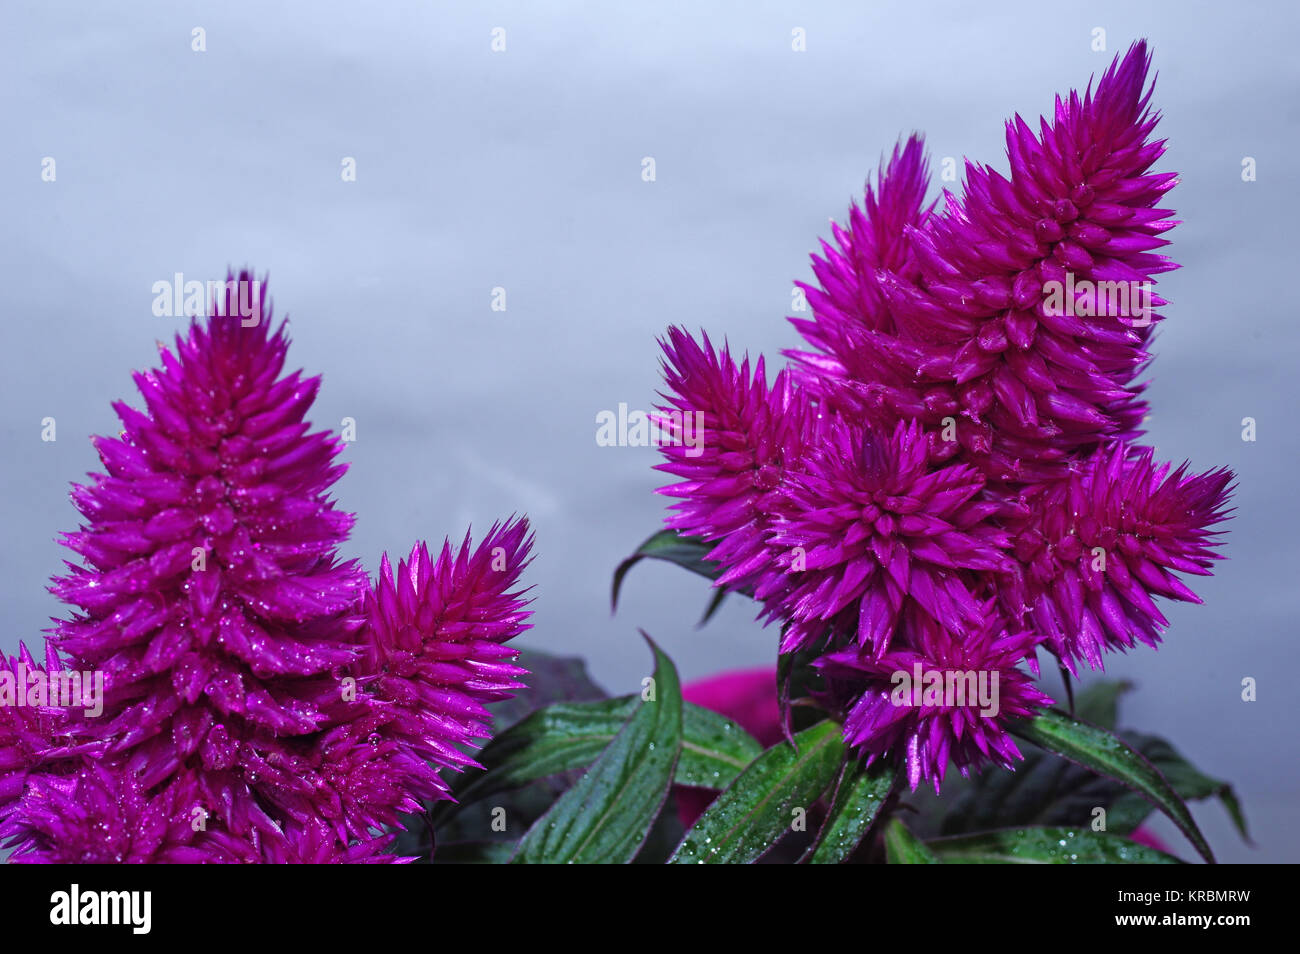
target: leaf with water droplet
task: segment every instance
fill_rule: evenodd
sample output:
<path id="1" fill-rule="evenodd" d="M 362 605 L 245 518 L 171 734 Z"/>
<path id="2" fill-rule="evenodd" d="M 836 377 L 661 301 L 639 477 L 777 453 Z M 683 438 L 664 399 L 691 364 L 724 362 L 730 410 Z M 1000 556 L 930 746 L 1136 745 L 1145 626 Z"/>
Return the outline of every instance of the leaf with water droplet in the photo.
<path id="1" fill-rule="evenodd" d="M 814 864 L 839 864 L 849 857 L 875 822 L 882 806 L 900 777 L 896 768 L 878 761 L 866 770 L 856 761 L 845 762 L 826 820 L 818 834 L 816 842 L 805 856 L 806 862 Z"/>
<path id="2" fill-rule="evenodd" d="M 1123 836 L 1107 832 L 1077 831 L 1071 829 L 1030 827 L 1022 829 L 1012 829 L 931 840 L 927 845 L 944 864 L 1100 864 L 1121 863 L 1132 864 L 1182 864 L 1180 860 L 1163 852 L 1134 842 Z"/>
<path id="3" fill-rule="evenodd" d="M 1243 811 L 1235 792 L 1229 783 L 1204 774 L 1188 761 L 1167 741 L 1157 736 L 1139 732 L 1126 732 L 1122 735 L 1163 775 L 1180 797 L 1186 800 L 1217 798 L 1225 808 L 1242 838 L 1251 843 Z M 1113 831 L 1122 824 L 1125 831 L 1136 829 L 1152 811 L 1151 804 L 1139 795 L 1126 791 L 1108 811 L 1108 828 Z"/>
<path id="4" fill-rule="evenodd" d="M 457 801 L 438 812 L 439 820 L 449 819 L 462 808 L 496 792 L 512 789 L 548 776 L 589 766 L 614 738 L 641 701 L 638 694 L 583 703 L 558 703 L 538 710 L 497 736 L 477 757 L 487 771 L 466 773 L 454 790 Z M 699 706 L 682 703 L 682 747 L 673 779 L 678 784 L 719 790 L 725 787 L 763 750 L 759 743 L 731 720 Z"/>
<path id="5" fill-rule="evenodd" d="M 885 845 L 888 864 L 933 864 L 942 862 L 925 843 L 916 837 L 899 818 L 893 818 L 885 828 Z"/>
<path id="6" fill-rule="evenodd" d="M 1033 719 L 1012 723 L 1011 730 L 1021 737 L 1047 750 L 1120 782 L 1137 792 L 1168 815 L 1209 863 L 1214 863 L 1214 855 L 1183 800 L 1159 771 L 1138 752 L 1111 732 L 1075 719 L 1057 710 L 1046 710 Z"/>
<path id="7" fill-rule="evenodd" d="M 670 863 L 750 863 L 761 857 L 790 827 L 794 808 L 809 809 L 832 782 L 844 755 L 840 725 L 825 720 L 794 736 L 797 748 L 784 741 L 759 755 L 699 818 L 670 859 Z"/>
<path id="8" fill-rule="evenodd" d="M 655 658 L 655 700 L 640 702 L 585 775 L 570 789 L 529 829 L 520 842 L 511 863 L 626 863 L 636 857 L 667 797 L 681 748 L 682 708 L 679 679 L 672 661 L 646 636 Z"/>

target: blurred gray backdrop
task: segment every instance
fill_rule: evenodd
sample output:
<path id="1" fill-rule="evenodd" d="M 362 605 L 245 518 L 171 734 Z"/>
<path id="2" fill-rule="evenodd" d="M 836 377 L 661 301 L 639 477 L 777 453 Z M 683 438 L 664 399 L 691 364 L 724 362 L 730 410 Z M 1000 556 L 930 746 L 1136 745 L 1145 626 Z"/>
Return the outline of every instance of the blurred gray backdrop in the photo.
<path id="1" fill-rule="evenodd" d="M 1218 575 L 1195 585 L 1206 606 L 1172 605 L 1166 646 L 1112 659 L 1108 673 L 1138 683 L 1124 710 L 1127 724 L 1166 735 L 1204 770 L 1238 785 L 1259 846 L 1240 846 L 1220 806 L 1197 806 L 1197 815 L 1225 861 L 1298 860 L 1296 676 L 1296 357 L 1300 351 L 1293 296 L 1298 92 L 1294 5 L 957 3 L 312 3 L 192 2 L 109 4 L 6 1 L 0 20 L 4 137 L 0 149 L 0 379 L 5 456 L 0 478 L 2 649 L 35 639 L 59 608 L 44 586 L 64 555 L 54 535 L 77 524 L 66 486 L 98 466 L 88 435 L 117 432 L 110 400 L 136 397 L 128 372 L 156 363 L 155 339 L 169 339 L 184 322 L 151 314 L 154 281 L 222 278 L 228 265 L 268 271 L 277 314 L 291 317 L 291 365 L 325 375 L 313 422 L 336 430 L 345 416 L 358 422 L 338 498 L 360 518 L 347 553 L 376 568 L 381 553 L 527 511 L 538 529 L 533 647 L 583 655 L 608 689 L 629 692 L 649 666 L 638 626 L 660 639 L 688 678 L 773 660 L 775 636 L 738 597 L 703 631 L 694 627 L 708 596 L 702 580 L 661 564 L 636 568 L 617 616 L 609 615 L 610 570 L 662 520 L 654 449 L 596 445 L 598 411 L 650 407 L 659 381 L 656 335 L 679 322 L 773 358 L 798 340 L 789 324 L 792 281 L 810 277 L 807 256 L 901 134 L 923 130 L 933 159 L 969 156 L 1006 170 L 1001 123 L 1016 110 L 1033 119 L 1141 36 L 1152 41 L 1169 152 L 1160 169 L 1181 171 L 1172 255 L 1185 266 L 1160 286 L 1170 300 L 1152 371 L 1150 438 L 1163 457 L 1238 471 L 1237 513 Z M 1155 824 L 1177 852 L 1192 854 L 1168 824 Z M 1245 676 L 1258 679 L 1258 702 L 1240 701 Z M 1257 419 L 1258 441 L 1242 441 L 1242 418 Z M 44 417 L 57 419 L 57 441 L 41 441 Z M 1243 157 L 1256 159 L 1258 181 L 1242 181 Z M 506 290 L 506 310 L 492 310 L 493 288 Z M 655 159 L 655 181 L 643 181 L 643 158 Z M 55 159 L 56 181 L 41 178 L 45 158 Z M 355 182 L 340 175 L 346 157 L 355 160 Z"/>

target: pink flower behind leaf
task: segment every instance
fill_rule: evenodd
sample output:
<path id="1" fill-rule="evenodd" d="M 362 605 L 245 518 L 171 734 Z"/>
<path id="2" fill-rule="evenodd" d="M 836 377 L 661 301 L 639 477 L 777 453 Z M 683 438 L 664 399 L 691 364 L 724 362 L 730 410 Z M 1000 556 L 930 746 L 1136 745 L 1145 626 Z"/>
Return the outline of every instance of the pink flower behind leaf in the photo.
<path id="1" fill-rule="evenodd" d="M 683 686 L 683 699 L 731 719 L 752 736 L 765 748 L 775 744 L 783 738 L 778 701 L 776 671 L 774 667 L 760 667 L 755 669 L 727 671 Z"/>
<path id="2" fill-rule="evenodd" d="M 684 685 L 682 692 L 684 700 L 729 718 L 751 735 L 765 748 L 775 745 L 783 739 L 777 690 L 776 670 L 773 666 L 746 670 L 729 671 Z M 678 786 L 674 789 L 681 823 L 689 828 L 718 794 L 711 790 Z"/>
<path id="3" fill-rule="evenodd" d="M 1169 848 L 1164 842 L 1144 827 L 1139 827 L 1130 834 L 1130 840 L 1137 843 L 1165 853 L 1169 853 Z"/>

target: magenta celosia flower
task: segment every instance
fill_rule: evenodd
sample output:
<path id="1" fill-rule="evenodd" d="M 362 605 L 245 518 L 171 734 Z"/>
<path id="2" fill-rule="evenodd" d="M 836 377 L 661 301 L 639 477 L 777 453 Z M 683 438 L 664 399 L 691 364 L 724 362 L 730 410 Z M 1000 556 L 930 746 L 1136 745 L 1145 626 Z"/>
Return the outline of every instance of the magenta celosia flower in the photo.
<path id="1" fill-rule="evenodd" d="M 835 688 L 826 702 L 845 719 L 845 738 L 869 757 L 905 760 L 911 783 L 941 779 L 949 759 L 962 770 L 1016 758 L 1005 724 L 1047 703 L 1017 667 L 1039 672 L 1034 647 L 1043 646 L 1074 672 L 1080 660 L 1100 669 L 1105 652 L 1156 642 L 1166 623 L 1154 598 L 1196 600 L 1176 573 L 1208 574 L 1232 476 L 1224 469 L 1197 475 L 1154 462 L 1150 451 L 1134 445 L 1145 410 L 1140 374 L 1163 299 L 1153 291 L 1155 276 L 1177 266 L 1159 253 L 1173 213 L 1158 207 L 1176 176 L 1148 171 L 1164 151 L 1154 132 L 1146 45 L 1138 42 L 1084 93 L 1061 98 L 1036 135 L 1019 116 L 1006 125 L 1010 177 L 968 161 L 964 195 L 945 194 L 942 209 L 926 203 L 927 169 L 919 136 L 896 147 L 844 227 L 812 259 L 817 286 L 803 285 L 813 317 L 791 319 L 812 349 L 787 351 L 792 363 L 769 389 L 759 361 L 756 374 L 674 328 L 665 343 L 668 413 L 704 413 L 704 453 L 666 446 L 664 469 L 685 479 L 660 491 L 678 498 L 667 526 L 710 542 L 723 571 L 717 585 L 749 591 L 763 603 L 762 616 L 783 626 L 782 649 L 814 652 Z M 976 717 L 969 706 L 897 707 L 880 687 L 904 663 L 944 672 L 982 666 L 997 674 L 1005 697 L 998 716 Z"/>
<path id="2" fill-rule="evenodd" d="M 772 558 L 768 537 L 779 491 L 789 467 L 797 464 L 805 448 L 816 444 L 818 420 L 783 371 L 769 387 L 763 358 L 751 370 L 747 357 L 737 366 L 726 347 L 718 354 L 705 334 L 702 347 L 681 329 L 672 328 L 664 345 L 666 378 L 672 403 L 657 420 L 672 439 L 662 446 L 668 461 L 657 468 L 684 479 L 660 492 L 685 499 L 674 505 L 666 524 L 682 534 L 718 542 L 708 557 L 724 565 L 723 584 L 740 589 L 752 586 Z M 684 440 L 672 410 L 700 413 L 702 446 L 693 446 Z"/>
<path id="3" fill-rule="evenodd" d="M 1202 602 L 1174 573 L 1208 575 L 1213 561 L 1222 558 L 1210 549 L 1219 533 L 1205 529 L 1225 518 L 1224 504 L 1232 473 L 1224 469 L 1188 476 L 1185 465 L 1171 471 L 1170 464 L 1157 465 L 1149 448 L 1131 452 L 1121 443 L 1095 454 L 1081 471 L 1039 489 L 1029 520 L 1015 530 L 1015 554 L 1027 569 L 1027 591 L 1005 589 L 1010 612 L 1029 603 L 1028 619 L 1048 640 L 1053 651 L 1073 673 L 1079 660 L 1101 669 L 1103 651 L 1132 648 L 1137 641 L 1155 647 L 1167 622 L 1151 598 Z"/>
<path id="4" fill-rule="evenodd" d="M 367 598 L 366 670 L 373 675 L 373 692 L 391 718 L 386 731 L 417 761 L 455 769 L 478 765 L 464 750 L 476 739 L 489 737 L 490 714 L 484 705 L 510 697 L 526 671 L 512 663 L 518 652 L 504 643 L 530 627 L 521 592 L 510 592 L 527 562 L 532 541 L 525 521 L 520 520 L 493 527 L 475 550 L 467 536 L 458 552 L 445 542 L 435 561 L 424 544 L 417 544 L 395 574 L 385 554 L 378 584 Z M 434 771 L 419 775 L 417 789 L 424 798 L 447 797 L 446 783 Z"/>
<path id="5" fill-rule="evenodd" d="M 12 860 L 62 864 L 187 863 L 209 860 L 205 852 L 190 846 L 192 832 L 189 811 L 195 796 L 185 785 L 169 784 L 148 791 L 137 776 L 99 760 L 85 760 L 71 774 L 33 774 L 21 807 L 21 822 L 26 839 Z"/>
<path id="6" fill-rule="evenodd" d="M 926 441 L 919 424 L 899 422 L 890 435 L 854 428 L 837 418 L 824 434 L 823 443 L 807 452 L 802 469 L 794 472 L 781 494 L 770 539 L 780 553 L 755 593 L 775 615 L 790 622 L 781 647 L 784 652 L 813 646 L 836 622 L 879 655 L 887 647 L 906 603 L 911 603 L 941 622 L 979 623 L 981 617 L 968 570 L 1009 571 L 1011 563 L 1003 553 L 1008 535 L 986 519 L 997 507 L 981 499 L 984 481 L 978 471 L 964 463 L 938 469 L 928 467 Z"/>
<path id="7" fill-rule="evenodd" d="M 868 764 L 879 757 L 895 757 L 905 766 L 910 786 L 915 789 L 923 778 L 933 780 L 937 792 L 950 759 L 963 775 L 985 760 L 1009 769 L 1021 755 L 1006 727 L 1011 720 L 1029 715 L 1054 701 L 1034 687 L 1029 676 L 1017 667 L 1032 654 L 1041 637 L 1001 630 L 998 618 L 990 612 L 985 623 L 956 633 L 919 612 L 908 615 L 900 626 L 899 646 L 877 656 L 857 648 L 825 654 L 816 663 L 829 679 L 831 695 L 846 688 L 853 697 L 844 726 L 845 742 L 866 751 Z"/>
<path id="8" fill-rule="evenodd" d="M 71 495 L 87 522 L 64 540 L 85 562 L 54 582 L 53 592 L 78 610 L 53 630 L 51 664 L 103 678 L 102 712 L 69 705 L 47 714 L 0 710 L 0 830 L 19 861 L 394 861 L 388 832 L 425 800 L 450 797 L 438 769 L 475 764 L 467 750 L 490 733 L 484 703 L 508 696 L 522 674 L 504 643 L 527 628 L 525 603 L 514 590 L 531 544 L 526 520 L 495 526 L 475 552 L 467 539 L 456 557 L 447 544 L 435 564 L 420 543 L 395 584 L 386 559 L 375 592 L 357 563 L 336 557 L 354 518 L 337 510 L 327 492 L 346 469 L 335 461 L 343 442 L 305 422 L 320 380 L 282 371 L 288 342 L 284 324 L 273 332 L 264 288 L 245 272 L 225 285 L 226 300 L 161 355 L 162 368 L 135 376 L 147 410 L 115 404 L 124 426 L 120 437 L 95 440 L 106 470 Z M 251 287 L 255 321 L 236 307 Z"/>
<path id="9" fill-rule="evenodd" d="M 48 651 L 46 664 L 37 663 L 24 643 L 20 645 L 17 657 L 0 656 L 0 836 L 5 818 L 13 811 L 24 791 L 29 775 L 48 760 L 99 751 L 102 747 L 92 743 L 79 746 L 56 742 L 56 738 L 65 734 L 68 711 L 49 699 L 48 674 L 62 672 L 63 666 L 55 653 Z M 43 700 L 31 690 L 39 680 L 47 683 Z M 69 700 L 73 705 L 86 701 L 79 686 L 71 687 L 77 694 Z"/>
<path id="10" fill-rule="evenodd" d="M 826 245 L 814 269 L 825 290 L 808 293 L 816 321 L 796 323 L 832 360 L 830 379 L 875 397 L 881 413 L 923 417 L 932 428 L 948 415 L 964 419 L 954 439 L 994 480 L 1060 476 L 1071 451 L 1090 448 L 1102 439 L 1135 437 L 1145 408 L 1132 381 L 1150 356 L 1144 349 L 1159 313 L 1147 313 L 1088 315 L 1089 289 L 1099 282 L 1119 282 L 1121 289 L 1148 289 L 1150 309 L 1165 303 L 1149 289 L 1156 275 L 1177 266 L 1152 250 L 1168 244 L 1160 235 L 1175 225 L 1168 210 L 1154 208 L 1176 176 L 1146 172 L 1163 152 L 1163 142 L 1149 140 L 1159 116 L 1148 111 L 1151 90 L 1144 87 L 1150 59 L 1142 43 L 1106 71 L 1094 92 L 1057 99 L 1053 121 L 1043 121 L 1038 137 L 1019 116 L 1006 125 L 1010 178 L 969 162 L 964 198 L 946 192 L 946 208 L 936 213 L 922 206 L 925 173 L 919 138 L 914 137 L 881 176 L 878 201 L 868 191 L 868 215 L 855 209 L 849 232 L 836 230 L 839 249 Z M 1078 292 L 1069 309 L 1043 307 L 1053 283 Z M 815 355 L 799 355 L 803 364 L 820 371 Z"/>
<path id="11" fill-rule="evenodd" d="M 816 351 L 789 350 L 793 374 L 802 385 L 818 392 L 823 405 L 890 424 L 892 419 L 916 417 L 927 412 L 953 414 L 959 408 L 948 387 L 917 388 L 918 371 L 928 358 L 928 335 L 911 342 L 901 337 L 888 302 L 886 282 L 919 281 L 920 270 L 904 230 L 924 223 L 934 207 L 923 203 L 928 181 L 922 139 L 915 135 L 895 149 L 889 163 L 881 167 L 875 188 L 867 185 L 863 207 L 852 206 L 848 229 L 832 225 L 836 247 L 822 241 L 822 255 L 812 256 L 813 270 L 821 288 L 799 282 L 813 313 L 813 319 L 789 319 Z"/>
<path id="12" fill-rule="evenodd" d="M 237 838 L 226 832 L 215 832 L 204 844 L 204 857 L 198 860 L 222 863 L 325 864 L 376 864 L 407 863 L 414 859 L 397 857 L 389 852 L 395 836 L 388 834 L 378 835 L 360 840 L 344 849 L 340 847 L 337 836 L 329 825 L 317 819 L 301 825 L 291 822 L 260 840 L 250 841 Z"/>

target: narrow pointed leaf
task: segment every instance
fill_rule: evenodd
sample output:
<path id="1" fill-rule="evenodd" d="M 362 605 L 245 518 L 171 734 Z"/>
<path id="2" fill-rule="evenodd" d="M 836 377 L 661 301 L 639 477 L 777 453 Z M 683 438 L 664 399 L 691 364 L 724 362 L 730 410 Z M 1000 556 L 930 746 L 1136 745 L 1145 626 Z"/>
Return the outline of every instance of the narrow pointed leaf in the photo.
<path id="1" fill-rule="evenodd" d="M 1170 784 L 1150 762 L 1121 739 L 1106 730 L 1076 720 L 1057 710 L 1048 710 L 1033 719 L 1016 723 L 1012 730 L 1023 738 L 1076 763 L 1125 784 L 1165 812 L 1188 838 L 1207 862 L 1214 863 L 1214 856 L 1184 802 Z"/>
<path id="2" fill-rule="evenodd" d="M 455 793 L 460 807 L 500 791 L 512 789 L 544 777 L 589 766 L 617 734 L 640 702 L 636 695 L 584 703 L 561 703 L 538 710 L 497 737 L 482 750 L 478 760 L 487 770 L 469 778 Z M 681 785 L 722 790 L 763 750 L 760 744 L 736 723 L 715 712 L 686 702 L 682 703 L 682 748 L 673 780 Z"/>
<path id="3" fill-rule="evenodd" d="M 713 545 L 695 538 L 680 536 L 673 530 L 665 530 L 654 534 L 640 545 L 634 553 L 619 564 L 614 573 L 612 582 L 611 607 L 615 609 L 623 581 L 630 569 L 642 560 L 648 558 L 668 561 L 710 579 L 716 579 L 721 573 L 721 569 L 717 563 L 706 560 L 705 556 L 713 549 Z"/>
<path id="4" fill-rule="evenodd" d="M 670 862 L 675 863 L 749 863 L 761 857 L 790 827 L 800 809 L 807 812 L 833 780 L 844 754 L 840 726 L 825 720 L 795 736 L 797 749 L 783 742 L 765 751 L 716 799 L 685 836 Z"/>
<path id="5" fill-rule="evenodd" d="M 899 818 L 893 818 L 885 829 L 885 844 L 888 864 L 933 864 L 942 862 L 925 843 L 915 836 Z"/>
<path id="6" fill-rule="evenodd" d="M 795 652 L 779 653 L 776 676 L 777 686 L 779 720 L 783 735 L 788 743 L 794 744 L 794 735 L 792 726 L 791 707 L 792 684 L 796 658 Z M 784 638 L 784 627 L 781 634 Z"/>
<path id="7" fill-rule="evenodd" d="M 1074 826 L 1090 824 L 1095 808 L 1105 808 L 1107 832 L 1129 835 L 1156 809 L 1151 802 L 1120 782 L 1036 747 L 1024 750 L 1024 758 L 1013 771 L 992 767 L 966 780 L 955 780 L 953 793 L 945 791 L 943 812 L 938 834 L 945 836 L 967 834 L 998 828 L 1025 826 Z M 1119 731 L 1120 737 L 1145 757 L 1185 801 L 1219 798 L 1244 839 L 1249 843 L 1249 835 L 1237 796 L 1228 783 L 1206 775 L 1193 766 L 1165 739 L 1146 733 Z M 1119 698 L 1132 687 L 1128 682 L 1102 681 L 1091 683 L 1076 696 L 1076 719 L 1113 730 L 1117 723 Z"/>
<path id="8" fill-rule="evenodd" d="M 628 863 L 635 858 L 667 797 L 681 748 L 682 708 L 680 685 L 675 667 L 669 658 L 647 637 L 656 661 L 653 680 L 654 698 L 640 703 L 584 776 L 558 800 L 524 835 L 511 862 L 515 863 Z"/>
<path id="9" fill-rule="evenodd" d="M 1026 828 L 987 832 L 973 835 L 936 839 L 927 843 L 943 863 L 954 864 L 1181 864 L 1180 859 L 1112 833 L 1062 828 Z"/>
<path id="10" fill-rule="evenodd" d="M 716 589 L 698 625 L 700 627 L 704 626 L 713 616 L 723 603 L 729 592 L 727 589 Z"/>
<path id="11" fill-rule="evenodd" d="M 1244 814 L 1235 792 L 1229 783 L 1206 775 L 1190 763 L 1168 742 L 1160 737 L 1143 733 L 1125 732 L 1124 737 L 1146 757 L 1165 778 L 1181 798 L 1188 800 L 1217 799 L 1223 805 L 1241 836 L 1247 843 L 1251 843 Z M 1113 831 L 1120 830 L 1117 826 L 1125 826 L 1129 830 L 1136 828 L 1152 810 L 1148 802 L 1138 795 L 1126 792 L 1108 812 L 1108 828 Z"/>
<path id="12" fill-rule="evenodd" d="M 683 702 L 682 754 L 678 762 L 675 778 L 676 784 L 720 790 L 726 788 L 764 750 L 759 742 L 732 720 L 702 707 Z"/>
<path id="13" fill-rule="evenodd" d="M 855 761 L 845 764 L 843 776 L 833 798 L 827 818 L 806 858 L 807 862 L 813 864 L 840 864 L 851 855 L 875 822 L 881 809 L 899 778 L 897 770 L 878 762 L 865 769 Z"/>
<path id="14" fill-rule="evenodd" d="M 481 751 L 477 760 L 488 770 L 471 778 L 455 792 L 458 802 L 462 807 L 495 792 L 513 788 L 553 774 L 589 766 L 613 739 L 639 704 L 639 696 L 630 696 L 584 703 L 560 703 L 539 709 L 498 736 Z"/>

